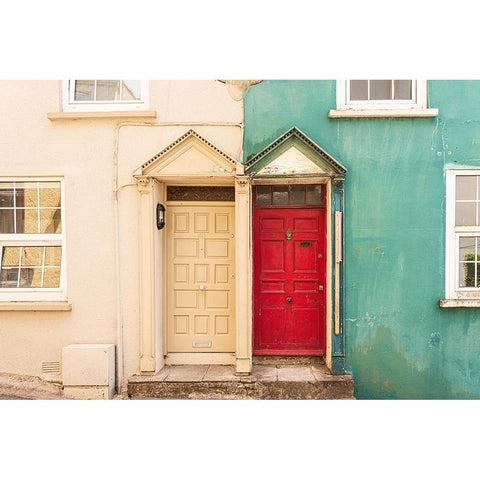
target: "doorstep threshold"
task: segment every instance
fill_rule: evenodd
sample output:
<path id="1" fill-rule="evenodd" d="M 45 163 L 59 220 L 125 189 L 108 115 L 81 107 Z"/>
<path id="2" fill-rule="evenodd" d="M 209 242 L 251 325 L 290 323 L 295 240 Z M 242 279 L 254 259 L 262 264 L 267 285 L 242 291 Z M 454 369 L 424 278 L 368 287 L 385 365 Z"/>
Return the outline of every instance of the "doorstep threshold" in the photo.
<path id="1" fill-rule="evenodd" d="M 139 399 L 248 399 L 353 399 L 353 380 L 351 375 L 331 375 L 325 367 L 313 365 L 253 365 L 251 375 L 245 376 L 236 376 L 232 366 L 208 365 L 165 366 L 158 374 L 150 376 L 137 375 L 130 378 L 128 382 L 127 393 L 130 398 Z"/>

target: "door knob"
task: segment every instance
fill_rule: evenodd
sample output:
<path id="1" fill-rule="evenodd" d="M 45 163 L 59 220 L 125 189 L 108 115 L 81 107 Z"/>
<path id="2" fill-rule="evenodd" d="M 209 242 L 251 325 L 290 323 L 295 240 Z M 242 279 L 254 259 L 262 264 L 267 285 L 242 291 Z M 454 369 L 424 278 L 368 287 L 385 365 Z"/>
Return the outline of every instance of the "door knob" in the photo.
<path id="1" fill-rule="evenodd" d="M 205 285 L 200 285 L 199 288 L 200 290 L 204 291 L 206 289 Z"/>
<path id="2" fill-rule="evenodd" d="M 288 302 L 286 303 L 292 303 L 292 297 L 287 297 L 286 301 Z"/>

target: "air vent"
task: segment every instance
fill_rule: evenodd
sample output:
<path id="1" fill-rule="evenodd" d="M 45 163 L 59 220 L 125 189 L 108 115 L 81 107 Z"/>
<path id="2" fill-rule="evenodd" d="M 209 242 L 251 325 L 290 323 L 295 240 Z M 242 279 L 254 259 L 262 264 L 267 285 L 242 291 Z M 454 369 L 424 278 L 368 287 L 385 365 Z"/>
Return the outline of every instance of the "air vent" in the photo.
<path id="1" fill-rule="evenodd" d="M 46 361 L 42 362 L 42 372 L 43 374 L 52 375 L 57 375 L 61 373 L 60 370 L 60 362 L 56 361 Z"/>

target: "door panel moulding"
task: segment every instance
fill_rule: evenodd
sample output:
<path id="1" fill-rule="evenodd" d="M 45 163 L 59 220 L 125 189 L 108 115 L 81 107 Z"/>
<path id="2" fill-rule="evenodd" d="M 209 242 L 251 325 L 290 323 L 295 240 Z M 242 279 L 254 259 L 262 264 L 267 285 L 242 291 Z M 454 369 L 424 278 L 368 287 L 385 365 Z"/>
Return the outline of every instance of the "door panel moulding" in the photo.
<path id="1" fill-rule="evenodd" d="M 326 272 L 325 265 L 326 255 L 325 246 L 325 208 L 305 209 L 290 208 L 282 206 L 282 208 L 256 208 L 254 214 L 254 280 L 255 304 L 254 355 L 308 355 L 325 356 L 326 311 L 325 304 L 326 293 L 324 289 Z"/>
<path id="2" fill-rule="evenodd" d="M 235 243 L 235 214 L 233 205 L 223 206 L 212 206 L 206 202 L 198 206 L 169 206 L 167 213 L 166 232 L 167 240 L 168 290 L 167 294 L 168 352 L 231 352 L 235 350 L 235 279 L 234 275 Z"/>

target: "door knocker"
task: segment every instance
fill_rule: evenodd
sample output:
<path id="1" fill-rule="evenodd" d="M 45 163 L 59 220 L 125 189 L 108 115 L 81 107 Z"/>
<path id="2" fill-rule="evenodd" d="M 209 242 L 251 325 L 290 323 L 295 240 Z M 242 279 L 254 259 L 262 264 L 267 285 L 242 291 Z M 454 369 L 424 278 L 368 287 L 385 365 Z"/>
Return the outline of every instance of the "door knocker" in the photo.
<path id="1" fill-rule="evenodd" d="M 292 239 L 293 235 L 292 231 L 289 228 L 286 233 L 286 240 L 289 241 Z"/>

